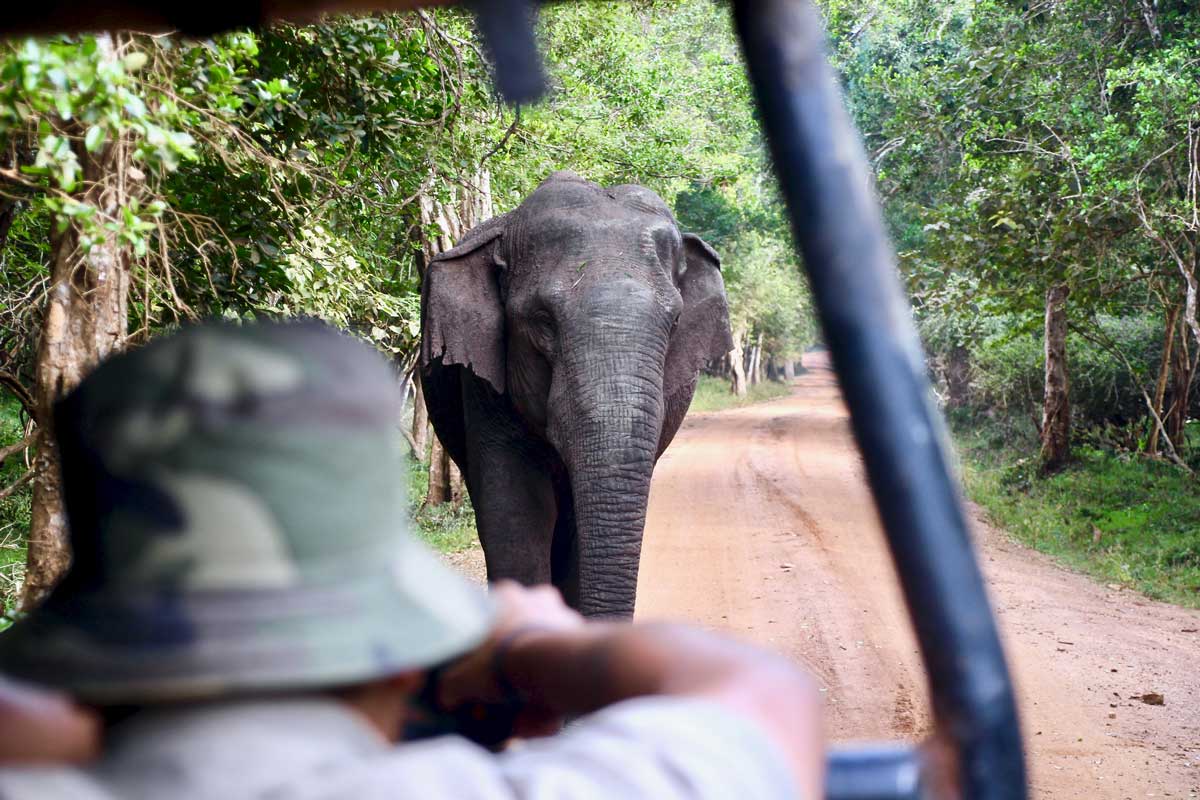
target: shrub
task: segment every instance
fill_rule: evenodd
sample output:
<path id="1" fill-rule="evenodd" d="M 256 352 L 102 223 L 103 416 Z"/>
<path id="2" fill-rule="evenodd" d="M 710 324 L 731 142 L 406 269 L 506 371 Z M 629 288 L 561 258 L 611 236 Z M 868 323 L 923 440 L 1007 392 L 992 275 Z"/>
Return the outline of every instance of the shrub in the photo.
<path id="1" fill-rule="evenodd" d="M 1144 419 L 1146 412 L 1142 391 L 1152 392 L 1160 358 L 1162 334 L 1161 321 L 1147 315 L 1105 316 L 1074 325 L 1068 339 L 1067 352 L 1072 411 L 1077 429 L 1111 424 L 1122 425 Z M 994 315 L 975 320 L 967 343 L 971 371 L 970 404 L 1018 419 L 1039 419 L 1043 387 L 1044 354 L 1041 331 L 1036 318 L 1013 315 Z M 945 321 L 922 322 L 922 334 L 934 363 L 934 374 L 956 339 L 945 336 Z M 1121 352 L 1124 360 L 1112 351 Z"/>

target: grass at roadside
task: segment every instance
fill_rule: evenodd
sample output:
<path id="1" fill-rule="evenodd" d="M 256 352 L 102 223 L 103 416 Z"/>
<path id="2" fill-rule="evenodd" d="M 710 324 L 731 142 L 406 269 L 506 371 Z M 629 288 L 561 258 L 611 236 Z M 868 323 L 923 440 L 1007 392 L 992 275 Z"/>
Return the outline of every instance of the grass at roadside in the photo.
<path id="1" fill-rule="evenodd" d="M 1067 469 L 1049 478 L 1037 477 L 1036 440 L 1028 433 L 985 420 L 957 418 L 951 422 L 963 461 L 967 494 L 985 510 L 991 520 L 1023 542 L 1105 582 L 1131 587 L 1153 598 L 1200 608 L 1200 482 L 1177 468 L 1164 463 L 1090 447 L 1076 446 L 1074 463 Z"/>
<path id="2" fill-rule="evenodd" d="M 701 412 L 709 412 L 744 406 L 775 399 L 786 396 L 791 392 L 790 386 L 784 383 L 768 381 L 749 387 L 746 396 L 738 397 L 731 392 L 729 382 L 724 379 L 706 375 L 701 375 L 688 413 Z"/>
<path id="3" fill-rule="evenodd" d="M 448 504 L 435 507 L 422 508 L 428 485 L 428 467 L 410 458 L 408 465 L 408 496 L 410 500 L 411 513 L 415 521 L 414 531 L 419 538 L 431 547 L 442 553 L 454 553 L 474 547 L 478 543 L 474 513 L 470 501 L 466 498 L 458 507 Z"/>

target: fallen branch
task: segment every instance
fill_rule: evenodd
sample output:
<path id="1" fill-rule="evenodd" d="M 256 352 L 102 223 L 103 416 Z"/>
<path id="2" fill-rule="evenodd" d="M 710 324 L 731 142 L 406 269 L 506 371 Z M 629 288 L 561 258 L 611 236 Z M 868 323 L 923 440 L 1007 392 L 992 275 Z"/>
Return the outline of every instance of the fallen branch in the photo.
<path id="1" fill-rule="evenodd" d="M 35 473 L 34 469 L 28 469 L 17 481 L 0 491 L 0 501 L 3 501 L 16 492 L 20 488 L 31 481 Z"/>
<path id="2" fill-rule="evenodd" d="M 1139 390 L 1147 410 L 1155 425 L 1154 436 L 1160 437 L 1167 450 L 1163 457 L 1189 474 L 1193 474 L 1191 467 L 1179 456 L 1173 443 L 1167 433 L 1165 424 L 1148 392 L 1140 385 L 1142 376 L 1134 367 L 1117 345 L 1107 336 L 1103 334 L 1098 324 L 1094 324 L 1090 329 L 1074 328 L 1075 332 L 1116 356 L 1124 365 L 1128 373 L 1139 386 Z M 1159 456 L 1147 453 L 1147 457 L 1158 458 Z"/>
<path id="3" fill-rule="evenodd" d="M 37 419 L 36 406 L 32 395 L 16 375 L 8 371 L 0 370 L 0 386 L 12 393 L 21 405 L 30 418 Z"/>
<path id="4" fill-rule="evenodd" d="M 11 445 L 0 448 L 0 465 L 11 456 L 28 448 L 32 443 L 33 437 L 29 436 Z"/>
<path id="5" fill-rule="evenodd" d="M 405 426 L 401 426 L 401 431 L 405 439 L 418 461 L 422 461 L 422 455 L 415 439 L 410 431 Z"/>

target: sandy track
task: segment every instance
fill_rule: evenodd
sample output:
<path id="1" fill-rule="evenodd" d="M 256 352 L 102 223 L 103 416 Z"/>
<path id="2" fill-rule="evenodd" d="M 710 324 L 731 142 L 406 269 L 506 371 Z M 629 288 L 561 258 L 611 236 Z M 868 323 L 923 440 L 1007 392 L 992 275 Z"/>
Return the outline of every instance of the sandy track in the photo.
<path id="1" fill-rule="evenodd" d="M 832 373 L 821 355 L 810 354 L 792 397 L 766 404 L 690 418 L 658 465 L 652 487 L 639 584 L 638 617 L 686 619 L 762 643 L 801 661 L 816 675 L 828 699 L 828 728 L 835 739 L 917 738 L 929 729 L 924 677 Z M 1020 693 L 1036 798 L 1200 798 L 1200 615 L 1105 587 L 1061 569 L 980 522 L 976 534 Z M 1150 691 L 1165 695 L 1164 706 L 1149 706 L 1134 698 Z"/>

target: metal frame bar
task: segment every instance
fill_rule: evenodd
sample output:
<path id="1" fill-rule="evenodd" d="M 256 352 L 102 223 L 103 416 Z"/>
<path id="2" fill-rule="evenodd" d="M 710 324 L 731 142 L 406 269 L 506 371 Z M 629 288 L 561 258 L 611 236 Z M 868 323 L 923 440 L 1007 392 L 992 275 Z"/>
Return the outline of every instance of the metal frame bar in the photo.
<path id="1" fill-rule="evenodd" d="M 824 57 L 823 30 L 815 10 L 805 0 L 733 0 L 734 17 L 776 170 L 871 485 L 926 666 L 939 738 L 953 750 L 953 777 L 915 752 L 849 752 L 831 757 L 827 796 L 836 799 L 932 796 L 930 785 L 957 787 L 955 794 L 974 800 L 1019 800 L 1026 797 L 1025 767 L 1013 690 L 982 578 L 970 541 L 940 415 L 932 403 L 922 353 L 898 278 L 859 138 L 845 111 L 835 78 Z M 900 779 L 916 766 L 928 781 Z"/>

